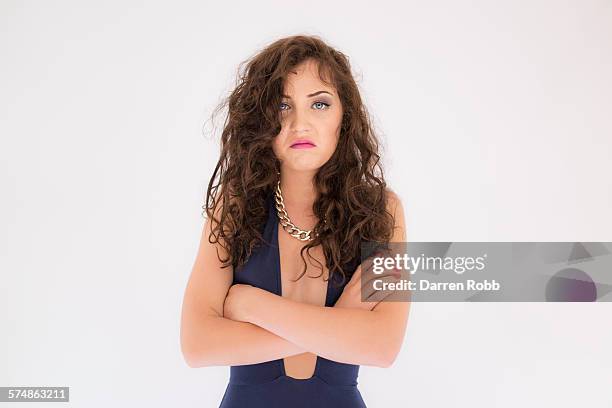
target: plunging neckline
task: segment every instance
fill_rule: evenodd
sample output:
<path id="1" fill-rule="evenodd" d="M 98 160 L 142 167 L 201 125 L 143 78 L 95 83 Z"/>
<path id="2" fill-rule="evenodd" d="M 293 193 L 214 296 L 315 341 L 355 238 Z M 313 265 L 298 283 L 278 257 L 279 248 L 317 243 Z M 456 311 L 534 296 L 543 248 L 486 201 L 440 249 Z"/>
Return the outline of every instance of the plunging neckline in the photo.
<path id="1" fill-rule="evenodd" d="M 272 247 L 274 248 L 275 262 L 275 276 L 277 283 L 277 295 L 282 296 L 282 279 L 280 259 L 279 231 L 282 227 L 279 222 L 278 217 L 275 211 L 274 200 L 273 194 L 270 198 L 269 216 L 273 218 L 272 229 Z M 329 300 L 331 294 L 330 291 L 331 277 L 329 273 L 328 274 L 325 297 L 324 302 L 324 306 L 327 307 L 331 306 Z"/>
<path id="2" fill-rule="evenodd" d="M 277 215 L 274 210 L 274 201 L 272 196 L 270 212 L 270 216 L 273 217 L 272 230 L 272 244 L 275 260 L 274 258 L 276 285 L 276 294 L 282 297 L 282 281 L 280 257 L 279 232 L 279 228 L 281 228 Z M 297 378 L 289 376 L 286 373 L 284 357 L 279 359 L 279 363 L 281 372 L 281 376 L 297 381 L 309 381 L 318 378 L 318 373 L 321 357 L 316 354 L 315 367 L 312 376 L 307 378 Z M 325 298 L 324 307 L 329 307 L 330 287 L 331 281 L 329 273 L 328 275 Z"/>

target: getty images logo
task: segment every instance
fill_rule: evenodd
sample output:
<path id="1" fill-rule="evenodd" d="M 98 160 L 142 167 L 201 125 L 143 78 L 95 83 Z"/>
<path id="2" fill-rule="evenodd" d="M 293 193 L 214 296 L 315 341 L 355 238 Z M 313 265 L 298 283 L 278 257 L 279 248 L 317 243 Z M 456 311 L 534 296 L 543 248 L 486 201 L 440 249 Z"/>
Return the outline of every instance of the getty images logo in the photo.
<path id="1" fill-rule="evenodd" d="M 478 257 L 450 257 L 426 256 L 422 254 L 416 258 L 407 254 L 391 256 L 384 256 L 374 257 L 372 261 L 373 265 L 373 273 L 378 275 L 383 273 L 386 270 L 393 270 L 393 269 L 409 271 L 411 275 L 415 274 L 418 270 L 452 271 L 458 274 L 462 274 L 467 271 L 476 270 L 481 271 L 485 268 L 485 262 L 487 255 L 486 253 Z"/>

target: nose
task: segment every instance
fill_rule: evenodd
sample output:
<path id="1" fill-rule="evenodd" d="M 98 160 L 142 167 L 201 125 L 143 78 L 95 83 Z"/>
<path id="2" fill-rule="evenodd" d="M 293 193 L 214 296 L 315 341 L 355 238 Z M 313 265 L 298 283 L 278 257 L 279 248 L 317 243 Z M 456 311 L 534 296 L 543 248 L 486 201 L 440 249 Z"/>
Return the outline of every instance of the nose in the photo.
<path id="1" fill-rule="evenodd" d="M 308 113 L 298 108 L 294 108 L 290 120 L 290 124 L 289 128 L 292 133 L 306 132 L 310 130 L 310 126 L 308 117 Z"/>

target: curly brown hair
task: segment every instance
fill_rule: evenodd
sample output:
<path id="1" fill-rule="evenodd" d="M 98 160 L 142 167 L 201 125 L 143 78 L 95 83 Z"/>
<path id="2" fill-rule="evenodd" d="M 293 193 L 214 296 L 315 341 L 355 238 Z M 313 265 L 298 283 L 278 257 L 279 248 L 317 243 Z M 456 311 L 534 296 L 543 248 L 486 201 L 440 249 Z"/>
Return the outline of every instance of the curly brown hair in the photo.
<path id="1" fill-rule="evenodd" d="M 338 92 L 343 108 L 343 115 L 339 140 L 334 154 L 316 173 L 314 182 L 318 195 L 313 205 L 313 213 L 319 220 L 333 220 L 327 227 L 320 221 L 314 226 L 312 239 L 302 248 L 300 255 L 305 265 L 300 278 L 306 273 L 307 267 L 303 253 L 311 248 L 321 245 L 331 279 L 335 273 L 341 273 L 344 283 L 346 265 L 357 265 L 354 261 L 359 258 L 361 242 L 390 242 L 393 230 L 393 216 L 387 209 L 387 188 L 380 162 L 379 144 L 366 108 L 362 102 L 358 87 L 352 75 L 348 57 L 330 46 L 317 36 L 296 35 L 277 40 L 239 64 L 236 88 L 225 98 L 212 115 L 227 107 L 227 114 L 221 136 L 220 156 L 207 188 L 206 203 L 202 207 L 213 222 L 208 242 L 219 243 L 227 252 L 227 258 L 217 254 L 224 267 L 231 265 L 237 269 L 246 262 L 254 249 L 263 243 L 263 229 L 268 213 L 265 202 L 276 187 L 280 163 L 272 149 L 272 142 L 281 129 L 280 109 L 284 80 L 293 68 L 310 58 L 318 62 L 318 75 L 323 82 L 333 86 Z"/>

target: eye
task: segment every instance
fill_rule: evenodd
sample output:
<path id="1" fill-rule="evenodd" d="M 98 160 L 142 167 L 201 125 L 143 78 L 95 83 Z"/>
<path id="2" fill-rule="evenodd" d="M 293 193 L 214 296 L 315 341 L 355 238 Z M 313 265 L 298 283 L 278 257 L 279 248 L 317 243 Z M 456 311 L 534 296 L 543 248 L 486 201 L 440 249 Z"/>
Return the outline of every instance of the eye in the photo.
<path id="1" fill-rule="evenodd" d="M 320 106 L 323 105 L 326 107 L 318 109 L 316 110 L 325 110 L 329 108 L 330 104 L 320 101 L 318 101 L 314 103 L 313 106 L 318 105 Z"/>
<path id="2" fill-rule="evenodd" d="M 318 102 L 314 102 L 312 106 L 315 107 L 315 110 L 327 110 L 330 106 L 330 104 L 322 101 L 316 101 Z M 280 107 L 280 111 L 285 111 L 289 109 L 289 105 L 285 102 L 281 102 Z"/>

